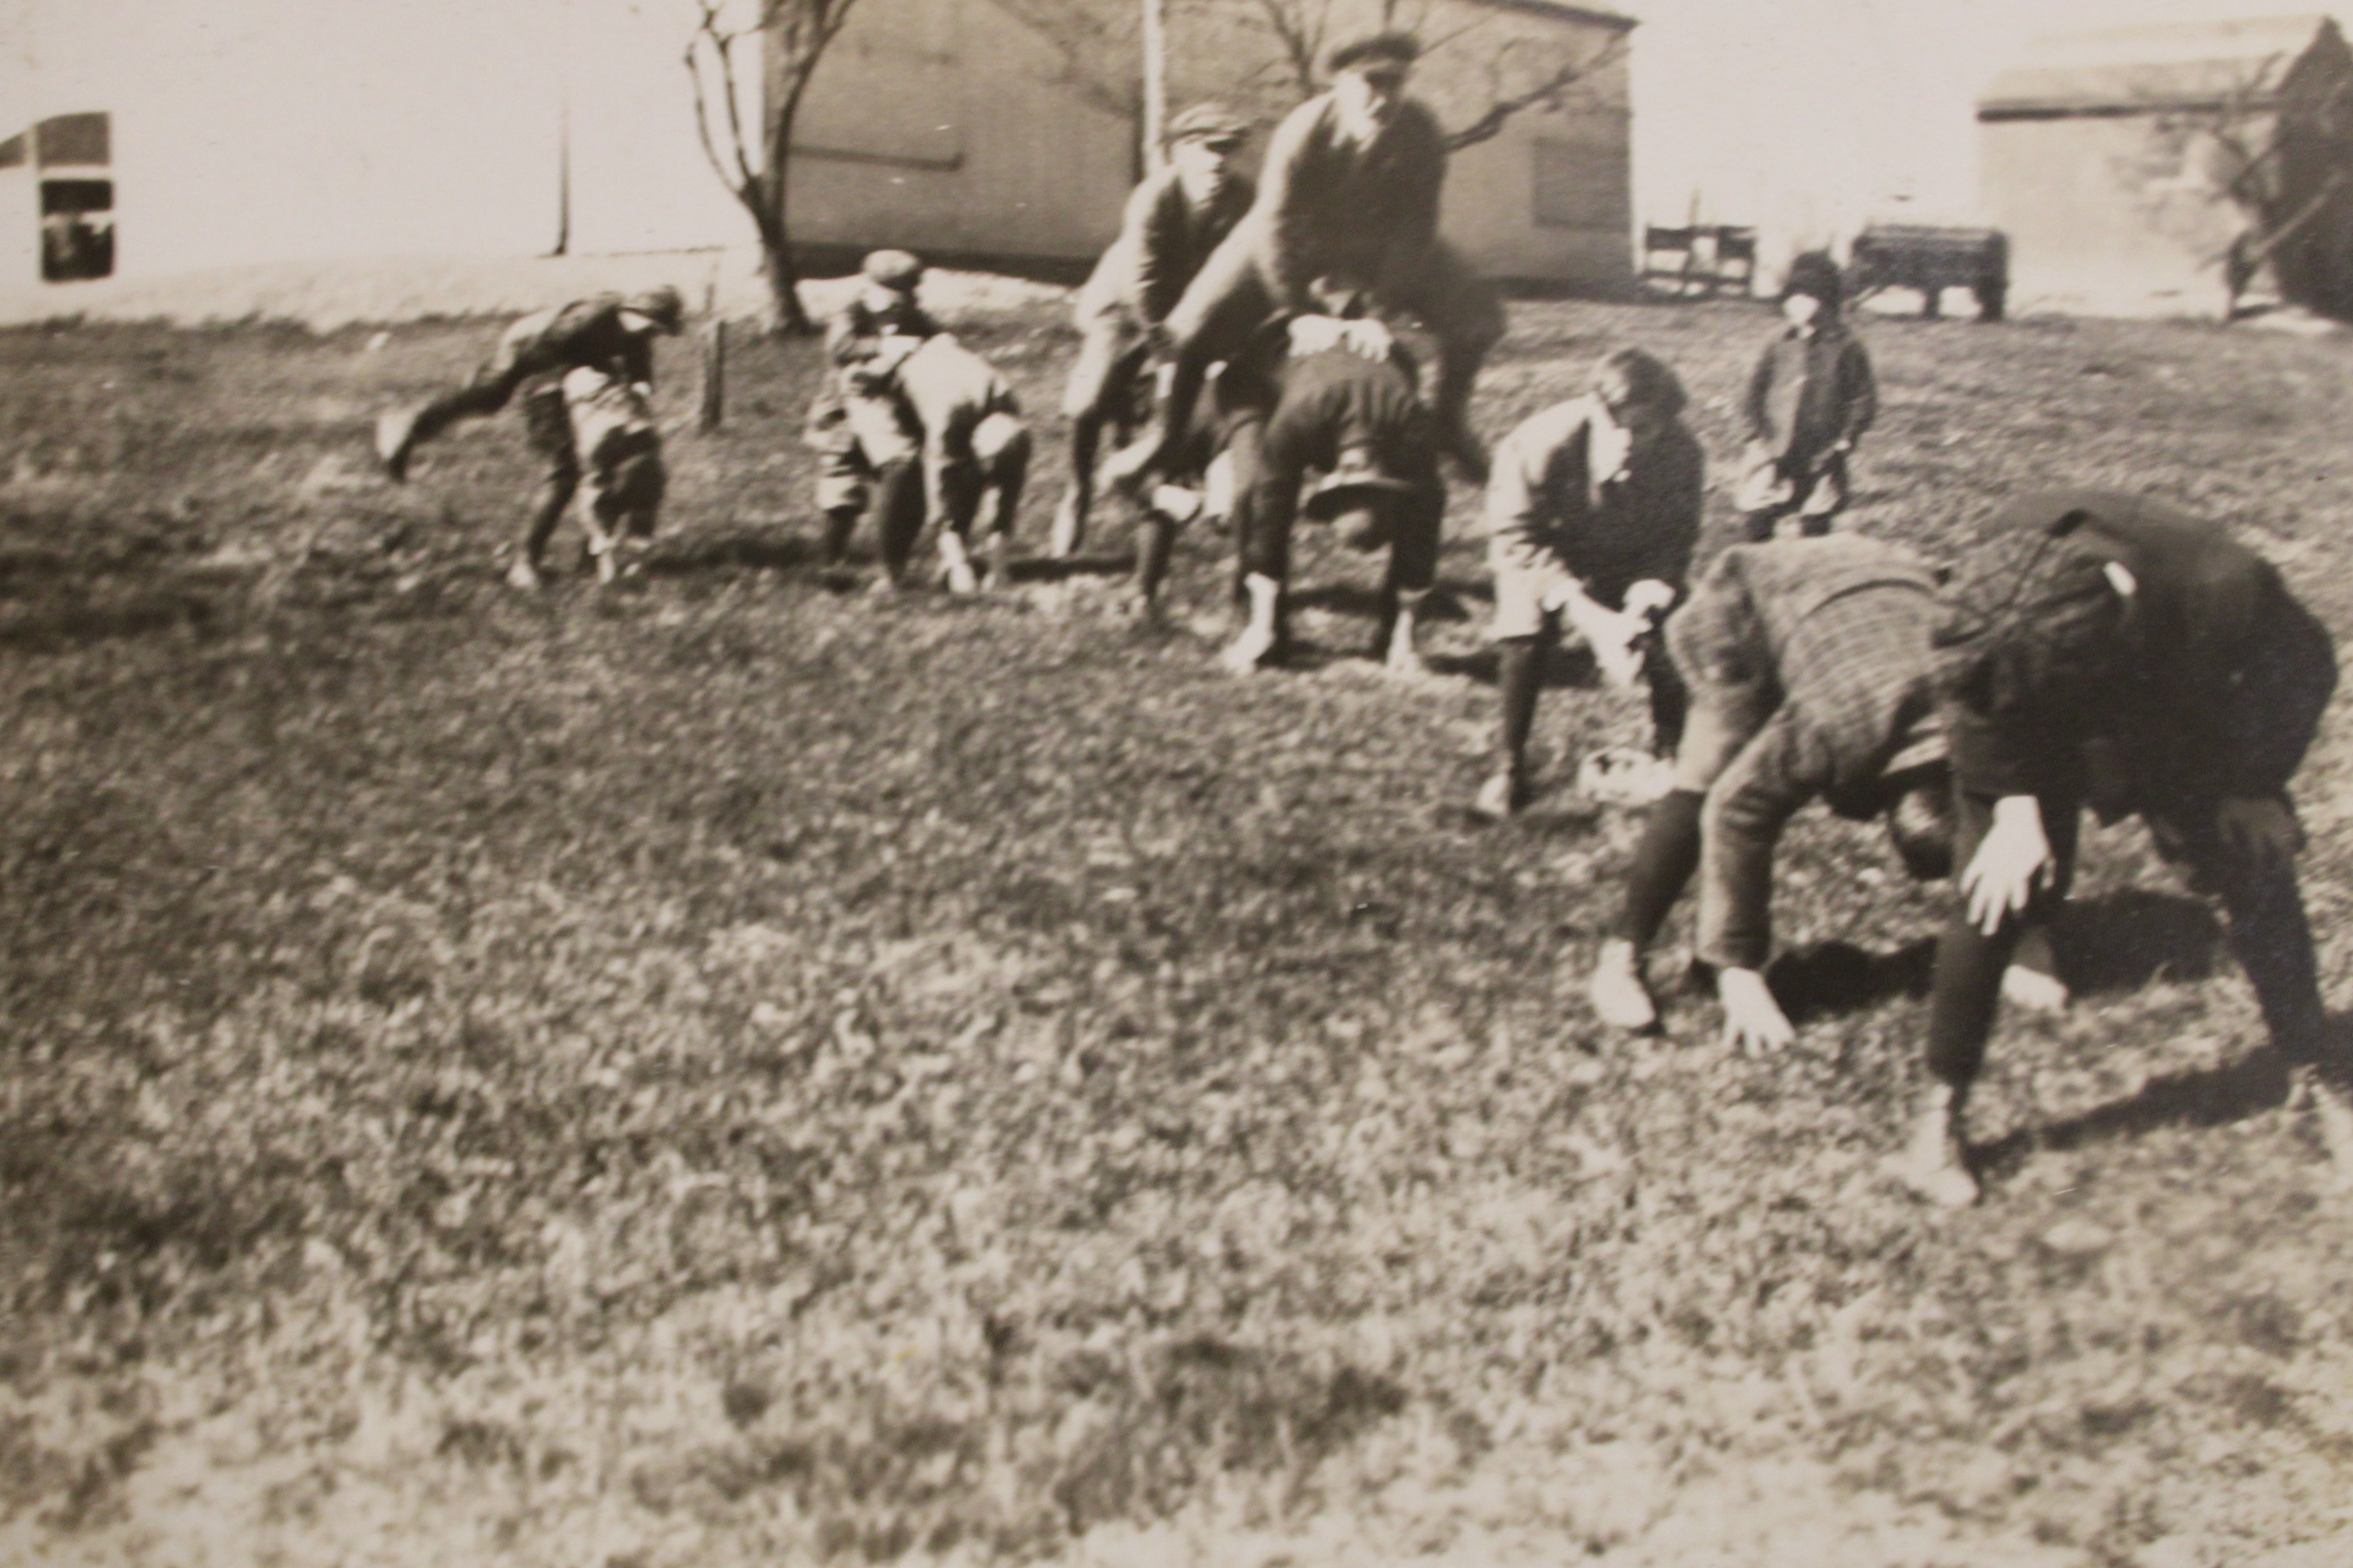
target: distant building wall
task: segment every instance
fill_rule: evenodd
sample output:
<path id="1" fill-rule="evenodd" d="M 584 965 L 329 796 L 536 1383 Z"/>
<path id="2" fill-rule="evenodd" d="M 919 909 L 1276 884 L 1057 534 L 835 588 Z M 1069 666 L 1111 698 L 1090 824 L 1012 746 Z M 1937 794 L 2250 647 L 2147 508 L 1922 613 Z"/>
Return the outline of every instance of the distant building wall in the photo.
<path id="1" fill-rule="evenodd" d="M 1066 62 L 1042 37 L 987 0 L 863 0 L 818 69 L 796 127 L 789 215 L 796 237 L 824 246 L 899 245 L 922 251 L 1086 265 L 1112 237 L 1138 163 L 1134 122 L 1073 83 Z M 1556 110 L 1535 107 L 1512 117 L 1494 138 L 1458 153 L 1451 165 L 1441 226 L 1481 268 L 1498 276 L 1599 290 L 1623 287 L 1630 279 L 1630 190 L 1624 25 L 1543 0 L 1434 0 L 1420 25 L 1438 44 L 1417 72 L 1413 89 L 1451 130 L 1471 124 L 1501 90 L 1510 91 L 1566 58 L 1591 59 L 1594 68 Z M 1255 121 L 1261 132 L 1243 161 L 1253 166 L 1272 127 L 1302 95 L 1272 37 L 1246 5 L 1180 7 L 1170 16 L 1171 109 L 1218 97 Z M 1338 0 L 1332 9 L 1327 41 L 1377 23 L 1377 0 Z M 1096 62 L 1108 79 L 1124 62 Z"/>
<path id="2" fill-rule="evenodd" d="M 2249 269 L 2266 247 L 2285 297 L 2320 310 L 2353 310 L 2353 53 L 2332 18 L 2317 14 L 2116 27 L 2039 38 L 1978 100 L 1984 208 L 2011 237 L 2012 300 L 2023 308 L 2221 312 L 2235 300 L 2226 258 Z"/>
<path id="3" fill-rule="evenodd" d="M 1091 258 L 1113 237 L 1134 170 L 1134 127 L 1057 79 L 1057 58 L 1043 40 L 983 0 L 862 0 L 817 71 L 795 127 L 787 214 L 797 240 L 858 248 L 888 245 L 953 255 L 1077 260 Z"/>
<path id="4" fill-rule="evenodd" d="M 241 0 L 233 7 L 198 0 L 82 0 L 84 26 L 44 32 L 41 67 L 32 83 L 37 114 L 104 113 L 110 121 L 118 275 L 136 277 L 273 260 L 438 251 L 527 253 L 546 250 L 554 236 L 556 98 L 552 29 L 522 26 L 554 16 L 554 8 L 486 8 L 455 0 L 405 0 L 379 10 L 316 5 L 313 0 Z"/>
<path id="5" fill-rule="evenodd" d="M 2152 113 L 1995 121 L 1981 126 L 1983 203 L 1989 219 L 2010 236 L 2012 299 L 2054 308 L 2093 310 L 2174 307 L 2198 314 L 2221 309 L 2225 292 L 2221 258 L 2246 219 L 2215 190 L 2213 142 Z"/>
<path id="6" fill-rule="evenodd" d="M 752 228 L 700 148 L 681 57 L 690 9 L 639 0 L 392 0 L 367 8 L 290 0 L 49 0 L 48 15 L 75 22 L 47 28 L 24 121 L 0 124 L 0 140 L 61 112 L 108 117 L 117 275 L 130 279 L 251 263 L 436 253 L 515 256 L 670 250 L 747 243 Z M 1074 82 L 1051 44 L 987 0 L 861 0 L 818 72 L 797 127 L 787 213 L 796 240 L 848 250 L 896 243 L 937 255 L 1043 258 L 1082 268 L 1111 238 L 1137 167 L 1134 123 Z M 1568 287 L 1614 289 L 1630 271 L 1624 26 L 1605 15 L 1539 0 L 1429 0 L 1419 24 L 1433 44 L 1413 87 L 1451 129 L 1469 124 L 1521 65 L 1574 52 L 1599 62 L 1560 110 L 1532 108 L 1452 161 L 1442 222 L 1447 233 L 1489 272 Z M 1217 30 L 1175 33 L 1176 104 L 1216 91 L 1271 125 L 1298 97 L 1245 0 L 1231 0 Z M 37 197 L 29 170 L 0 168 L 0 264 L 19 282 L 37 276 Z M 1373 22 L 1378 0 L 1335 0 L 1327 44 Z M 742 108 L 756 136 L 758 49 L 747 45 Z"/>

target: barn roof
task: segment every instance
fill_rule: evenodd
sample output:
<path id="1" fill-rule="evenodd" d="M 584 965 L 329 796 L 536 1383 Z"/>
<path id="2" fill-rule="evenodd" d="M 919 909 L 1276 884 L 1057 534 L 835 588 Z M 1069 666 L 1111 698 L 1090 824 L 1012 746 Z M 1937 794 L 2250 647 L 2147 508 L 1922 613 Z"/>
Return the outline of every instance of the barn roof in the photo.
<path id="1" fill-rule="evenodd" d="M 1562 3 L 1558 0 L 1473 0 L 1473 4 L 1482 4 L 1501 9 L 1519 11 L 1537 16 L 1591 25 L 1623 32 L 1639 26 L 1636 18 L 1600 7 Z"/>
<path id="2" fill-rule="evenodd" d="M 2249 108 L 2269 107 L 2290 68 L 2336 25 L 2324 14 L 2130 26 L 2045 37 L 2031 45 L 2023 60 L 1998 75 L 1978 98 L 1979 120 L 2049 118 L 2211 108 L 2234 102 Z"/>

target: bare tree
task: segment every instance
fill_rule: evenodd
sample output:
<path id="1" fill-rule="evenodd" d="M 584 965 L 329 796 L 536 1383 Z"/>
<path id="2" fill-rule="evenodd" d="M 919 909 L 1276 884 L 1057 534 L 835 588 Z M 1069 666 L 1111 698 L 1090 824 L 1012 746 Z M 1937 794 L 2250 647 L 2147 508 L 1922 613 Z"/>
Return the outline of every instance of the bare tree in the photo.
<path id="1" fill-rule="evenodd" d="M 1271 37 L 1280 52 L 1282 65 L 1297 98 L 1303 101 L 1322 88 L 1317 72 L 1332 22 L 1333 0 L 1249 0 L 1256 26 Z M 1384 5 L 1384 20 L 1388 19 L 1388 7 Z"/>
<path id="2" fill-rule="evenodd" d="M 1579 52 L 1557 45 L 1545 46 L 1525 37 L 1509 40 L 1482 58 L 1486 103 L 1467 123 L 1447 134 L 1446 146 L 1453 152 L 1495 138 L 1514 116 L 1529 110 L 1557 110 L 1568 106 L 1577 87 L 1615 60 L 1625 49 L 1626 35 L 1618 33 Z"/>
<path id="3" fill-rule="evenodd" d="M 703 149 L 717 175 L 752 218 L 762 248 L 764 269 L 782 331 L 805 334 L 815 329 L 799 299 L 787 216 L 787 175 L 794 124 L 815 70 L 846 20 L 855 0 L 691 0 L 697 21 L 682 58 L 693 88 L 697 131 Z M 738 49 L 765 48 L 765 69 L 756 113 L 746 114 Z"/>
<path id="4" fill-rule="evenodd" d="M 1139 0 L 991 0 L 997 9 L 1032 30 L 1054 50 L 1059 59 L 1052 79 L 1073 89 L 1090 104 L 1131 121 L 1141 117 L 1143 95 Z"/>
<path id="5" fill-rule="evenodd" d="M 1502 36 L 1492 14 L 1473 14 L 1451 27 L 1438 25 L 1440 8 L 1429 0 L 1380 0 L 1379 24 L 1417 32 L 1445 86 L 1434 108 L 1461 122 L 1447 135 L 1451 151 L 1493 140 L 1517 114 L 1533 110 L 1556 110 L 1624 50 L 1622 32 L 1597 43 L 1587 37 L 1541 37 L 1523 32 Z M 1216 71 L 1229 91 L 1297 103 L 1323 89 L 1324 55 L 1345 26 L 1369 18 L 1362 0 L 1170 0 L 1179 66 L 1197 75 L 1206 62 L 1183 58 L 1206 37 L 1262 57 L 1253 60 L 1219 52 Z M 993 0 L 996 5 L 1041 36 L 1059 56 L 1058 78 L 1111 112 L 1134 117 L 1141 96 L 1136 0 Z"/>
<path id="6" fill-rule="evenodd" d="M 2152 89 L 2151 134 L 2137 150 L 2116 160 L 2118 171 L 2140 195 L 2140 206 L 2158 230 L 2188 243 L 2211 246 L 2218 205 L 2232 213 L 2236 231 L 2206 258 L 2222 275 L 2225 321 L 2239 314 L 2241 299 L 2266 262 L 2274 267 L 2284 293 L 2315 295 L 2299 302 L 2325 307 L 2344 292 L 2345 247 L 2336 233 L 2343 228 L 2345 194 L 2353 178 L 2342 165 L 2323 172 L 2292 167 L 2287 153 L 2288 85 L 2296 60 L 2284 53 L 2243 62 L 2223 81 L 2210 86 L 2211 100 L 2189 105 L 2164 100 Z M 2299 110 L 2304 120 L 2339 121 L 2348 108 L 2348 83 L 2328 83 L 2324 101 L 2303 100 Z"/>

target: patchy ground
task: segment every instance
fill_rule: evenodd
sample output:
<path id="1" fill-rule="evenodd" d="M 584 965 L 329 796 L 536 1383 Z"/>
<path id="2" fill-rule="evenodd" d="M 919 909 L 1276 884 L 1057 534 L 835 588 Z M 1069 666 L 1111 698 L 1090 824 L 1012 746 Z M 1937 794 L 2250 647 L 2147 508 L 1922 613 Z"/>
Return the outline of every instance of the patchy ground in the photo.
<path id="1" fill-rule="evenodd" d="M 2133 829 L 2093 835 L 2067 956 L 2087 1000 L 2061 1021 L 2006 1020 L 1981 1107 L 1989 1201 L 1958 1217 L 1926 1214 L 1873 1180 L 1912 1077 L 1932 897 L 1906 885 L 1876 838 L 1809 817 L 1788 846 L 1779 984 L 1806 1023 L 1799 1047 L 1766 1064 L 1727 1056 L 1696 1000 L 1651 1044 L 1603 1039 L 1577 991 L 1633 829 L 1567 789 L 1584 750 L 1640 733 L 1637 713 L 1567 663 L 1541 724 L 1556 784 L 1525 823 L 1482 832 L 1461 816 L 1493 721 L 1478 551 L 1457 498 L 1441 679 L 1407 687 L 1369 671 L 1371 566 L 1317 538 L 1303 555 L 1310 668 L 1245 682 L 1215 668 L 1228 574 L 1213 535 L 1187 542 L 1172 630 L 1136 631 L 1116 613 L 1118 552 L 982 603 L 873 603 L 806 563 L 805 344 L 741 353 L 724 435 L 681 437 L 662 570 L 641 592 L 514 597 L 495 583 L 523 470 L 509 423 L 446 437 L 401 490 L 366 476 L 366 416 L 463 371 L 491 334 L 484 325 L 335 334 L 104 328 L 0 334 L 0 1562 L 172 1564 L 509 1563 L 642 1568 L 820 1560 L 1347 1564 L 1387 1562 L 2321 1568 L 2353 1540 L 2353 1226 L 2203 906 L 2179 896 Z M 2042 478 L 2151 487 L 2239 520 L 2343 636 L 2353 633 L 2353 367 L 2345 346 L 2176 327 L 1873 323 L 1888 413 L 1864 450 L 1856 525 L 1942 547 L 1964 541 L 2002 495 Z M 1567 389 L 1603 346 L 1641 342 L 1686 372 L 1711 454 L 1730 456 L 1729 397 L 1769 318 L 1735 304 L 1683 310 L 1523 304 L 1482 399 L 1491 432 Z M 2353 1002 L 2348 714 L 2339 711 L 2302 785 L 2329 993 Z M 1050 308 L 972 326 L 1045 411 L 1073 342 Z M 1059 478 L 1048 466 L 1024 530 L 1034 547 Z"/>

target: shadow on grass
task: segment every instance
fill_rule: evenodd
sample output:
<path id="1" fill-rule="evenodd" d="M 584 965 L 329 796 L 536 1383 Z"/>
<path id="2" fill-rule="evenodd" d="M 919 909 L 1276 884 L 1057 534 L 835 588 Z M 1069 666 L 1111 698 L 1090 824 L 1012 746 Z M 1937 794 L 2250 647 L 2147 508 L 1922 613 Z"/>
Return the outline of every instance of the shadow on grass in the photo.
<path id="1" fill-rule="evenodd" d="M 1440 675 L 1464 679 L 1479 684 L 1492 686 L 1498 680 L 1499 658 L 1493 647 L 1489 646 L 1467 655 L 1428 655 L 1427 662 L 1433 672 Z"/>
<path id="2" fill-rule="evenodd" d="M 2211 976 L 2225 937 L 2221 923 L 2203 903 L 2189 897 L 2129 889 L 2069 906 L 2052 934 L 2060 974 L 2077 995 L 2110 994 L 2137 989 L 2158 978 L 2192 982 Z M 1786 953 L 1770 963 L 1767 983 L 1794 1022 L 1852 1011 L 1898 996 L 1925 997 L 1930 988 L 1936 942 L 1925 937 L 1892 952 L 1875 954 L 1835 940 Z"/>
<path id="3" fill-rule="evenodd" d="M 1588 649 L 1581 645 L 1572 647 L 1555 647 L 1546 654 L 1542 686 L 1546 690 L 1597 689 L 1601 683 L 1599 671 Z M 1499 681 L 1500 657 L 1491 643 L 1467 655 L 1430 655 L 1427 661 L 1434 673 L 1463 679 L 1492 687 Z"/>
<path id="4" fill-rule="evenodd" d="M 818 565 L 818 552 L 807 539 L 769 531 L 707 532 L 663 542 L 645 567 L 651 575 L 685 575 L 715 568 L 733 567 L 764 570 L 790 570 Z"/>
<path id="5" fill-rule="evenodd" d="M 1766 975 L 1771 992 L 1794 1023 L 1854 1011 L 1899 996 L 1922 997 L 1928 992 L 1936 949 L 1935 938 L 1923 938 L 1889 953 L 1871 953 L 1846 942 L 1833 941 L 1787 952 L 1770 963 Z"/>
<path id="6" fill-rule="evenodd" d="M 1314 609 L 1368 620 L 1380 620 L 1382 613 L 1380 590 L 1361 584 L 1332 584 L 1309 588 L 1289 595 L 1293 609 Z M 1472 616 L 1461 601 L 1463 595 L 1459 585 L 1441 584 L 1433 588 L 1420 607 L 1419 617 L 1424 622 L 1464 622 Z"/>
<path id="7" fill-rule="evenodd" d="M 2013 1170 L 2036 1151 L 2067 1151 L 2116 1139 L 2137 1137 L 2165 1127 L 2213 1128 L 2278 1108 L 2287 1098 L 2290 1083 L 2287 1061 L 2267 1046 L 2228 1064 L 2158 1077 L 2131 1096 L 2042 1127 L 2021 1129 L 1978 1150 L 1978 1163 L 1989 1173 Z"/>
<path id="8" fill-rule="evenodd" d="M 1118 577 L 1133 574 L 1137 561 L 1133 552 L 1059 558 L 1042 556 L 1017 559 L 1008 563 L 1008 578 L 1010 583 L 1059 583 L 1080 577 Z"/>
<path id="9" fill-rule="evenodd" d="M 30 605 L 13 612 L 0 608 L 0 647 L 32 653 L 58 653 L 104 641 L 134 637 L 185 627 L 201 633 L 216 625 L 222 607 L 207 598 L 179 593 L 140 593 L 112 603 L 66 602 Z"/>
<path id="10" fill-rule="evenodd" d="M 1437 816 L 1440 826 L 1474 832 L 1496 831 L 1534 837 L 1567 837 L 1589 836 L 1599 828 L 1606 812 L 1600 804 L 1577 795 L 1566 784 L 1554 793 L 1541 795 L 1527 807 L 1507 818 L 1493 818 L 1473 810 L 1468 799 L 1440 807 Z"/>
<path id="11" fill-rule="evenodd" d="M 2211 977 L 2225 941 L 2224 928 L 2206 902 L 2185 895 L 2132 889 L 2068 904 L 2052 931 L 2059 974 L 2078 995 L 2105 994 L 2139 989 L 2157 980 L 2198 981 Z"/>

